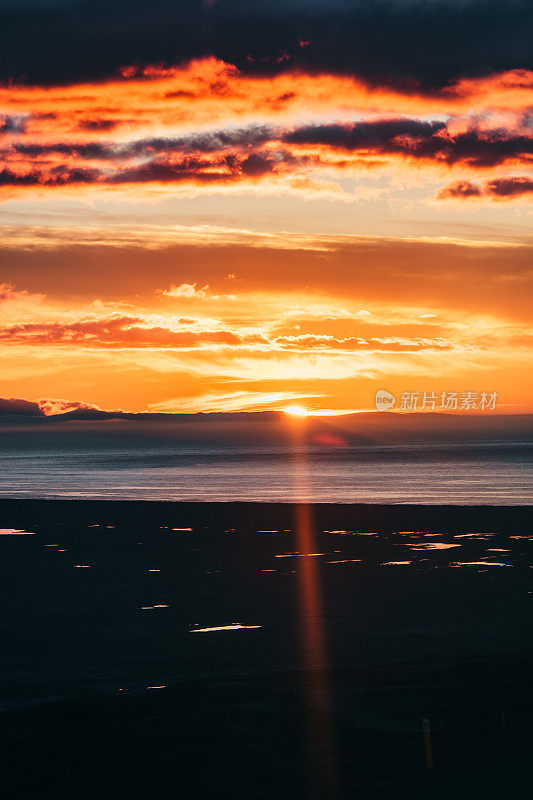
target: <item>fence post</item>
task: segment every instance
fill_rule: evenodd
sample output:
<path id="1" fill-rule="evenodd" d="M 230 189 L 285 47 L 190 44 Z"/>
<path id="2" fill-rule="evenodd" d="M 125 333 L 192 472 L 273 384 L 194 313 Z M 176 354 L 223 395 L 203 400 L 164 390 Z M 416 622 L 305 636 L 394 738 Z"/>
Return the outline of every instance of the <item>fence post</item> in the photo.
<path id="1" fill-rule="evenodd" d="M 422 727 L 424 742 L 426 767 L 428 770 L 433 769 L 434 764 L 433 759 L 430 724 L 429 720 L 423 717 L 422 722 Z"/>

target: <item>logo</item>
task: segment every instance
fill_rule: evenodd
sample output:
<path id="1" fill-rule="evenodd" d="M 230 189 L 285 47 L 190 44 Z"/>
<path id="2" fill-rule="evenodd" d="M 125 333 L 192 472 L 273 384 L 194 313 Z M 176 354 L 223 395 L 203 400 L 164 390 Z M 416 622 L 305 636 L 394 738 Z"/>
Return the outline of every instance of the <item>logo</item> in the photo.
<path id="1" fill-rule="evenodd" d="M 376 392 L 375 399 L 375 406 L 378 411 L 384 411 L 392 409 L 394 407 L 396 399 L 394 395 L 383 389 L 381 389 Z"/>

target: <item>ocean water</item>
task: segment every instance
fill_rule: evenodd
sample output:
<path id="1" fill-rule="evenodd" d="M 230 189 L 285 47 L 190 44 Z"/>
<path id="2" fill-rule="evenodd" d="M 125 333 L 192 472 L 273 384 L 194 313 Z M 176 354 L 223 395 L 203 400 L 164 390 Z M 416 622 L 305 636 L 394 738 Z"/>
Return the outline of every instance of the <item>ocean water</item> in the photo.
<path id="1" fill-rule="evenodd" d="M 127 431 L 97 429 L 89 431 L 73 430 L 57 434 L 47 431 L 4 431 L 0 437 L 0 498 L 56 498 L 131 499 L 185 501 L 288 501 L 494 505 L 520 505 L 533 503 L 532 444 L 514 440 L 462 441 L 458 440 L 381 443 L 370 442 L 331 447 L 314 443 L 296 446 L 281 442 L 196 442 L 153 432 L 136 436 Z"/>

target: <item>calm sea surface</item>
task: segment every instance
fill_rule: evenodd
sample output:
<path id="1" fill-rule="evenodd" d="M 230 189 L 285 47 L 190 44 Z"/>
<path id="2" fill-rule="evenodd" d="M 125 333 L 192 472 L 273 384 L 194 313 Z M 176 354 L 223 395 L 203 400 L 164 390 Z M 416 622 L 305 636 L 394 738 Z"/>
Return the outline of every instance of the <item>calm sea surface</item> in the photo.
<path id="1" fill-rule="evenodd" d="M 156 438 L 107 435 L 103 432 L 56 437 L 8 432 L 0 435 L 0 498 L 85 498 L 207 501 L 304 501 L 327 502 L 491 504 L 530 504 L 533 500 L 532 444 L 511 441 L 463 442 L 459 441 L 385 444 L 365 444 L 331 448 L 318 445 L 293 448 L 287 445 L 243 444 L 195 444 Z"/>

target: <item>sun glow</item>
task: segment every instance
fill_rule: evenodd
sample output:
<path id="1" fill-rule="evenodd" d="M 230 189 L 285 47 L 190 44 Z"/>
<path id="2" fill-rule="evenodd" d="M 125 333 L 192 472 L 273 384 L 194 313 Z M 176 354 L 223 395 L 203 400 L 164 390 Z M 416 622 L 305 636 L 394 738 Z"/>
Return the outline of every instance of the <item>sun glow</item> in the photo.
<path id="1" fill-rule="evenodd" d="M 309 415 L 308 410 L 300 406 L 289 406 L 284 409 L 284 413 L 294 416 L 298 416 L 305 417 Z"/>

